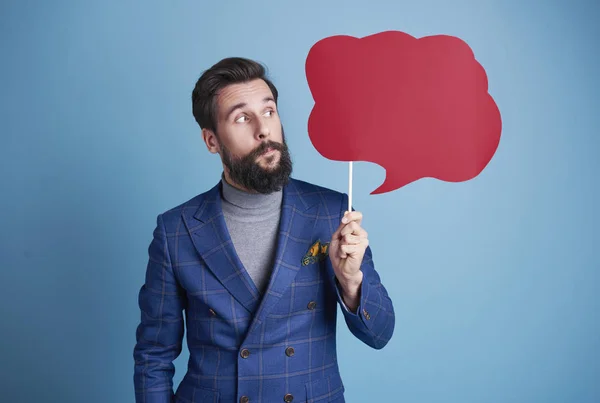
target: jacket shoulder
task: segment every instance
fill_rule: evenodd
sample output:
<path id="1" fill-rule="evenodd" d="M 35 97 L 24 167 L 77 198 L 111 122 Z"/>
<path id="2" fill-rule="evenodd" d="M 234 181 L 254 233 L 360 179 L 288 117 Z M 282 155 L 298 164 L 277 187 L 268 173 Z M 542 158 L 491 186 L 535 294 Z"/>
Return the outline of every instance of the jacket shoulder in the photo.
<path id="1" fill-rule="evenodd" d="M 182 221 L 190 218 L 194 216 L 202 204 L 209 198 L 214 198 L 214 192 L 219 192 L 219 186 L 218 184 L 211 189 L 197 195 L 182 203 L 160 213 L 159 217 L 164 224 L 166 231 L 170 233 L 180 230 L 183 224 Z"/>
<path id="2" fill-rule="evenodd" d="M 292 181 L 299 195 L 309 203 L 312 204 L 320 203 L 325 204 L 330 212 L 338 213 L 342 207 L 342 204 L 347 203 L 348 197 L 346 193 L 338 191 L 319 185 L 305 181 L 294 179 Z"/>
<path id="3" fill-rule="evenodd" d="M 298 179 L 291 179 L 291 181 L 299 192 L 305 194 L 316 193 L 320 193 L 327 197 L 331 197 L 338 198 L 342 197 L 346 194 L 317 184 L 302 180 Z"/>

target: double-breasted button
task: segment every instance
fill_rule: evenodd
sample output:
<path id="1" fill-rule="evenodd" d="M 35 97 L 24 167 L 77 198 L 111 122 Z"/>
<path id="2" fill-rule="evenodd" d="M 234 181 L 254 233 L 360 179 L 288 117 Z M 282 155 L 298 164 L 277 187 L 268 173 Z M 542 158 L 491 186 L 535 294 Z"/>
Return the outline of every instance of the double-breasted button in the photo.
<path id="1" fill-rule="evenodd" d="M 240 399 L 240 403 L 249 403 L 250 400 L 249 397 L 245 396 L 241 396 Z"/>
<path id="2" fill-rule="evenodd" d="M 241 357 L 245 359 L 249 357 L 250 355 L 250 351 L 247 349 L 242 349 L 240 353 Z"/>
<path id="3" fill-rule="evenodd" d="M 216 312 L 211 308 L 209 310 L 209 315 L 214 317 L 215 315 L 216 317 Z"/>
<path id="4" fill-rule="evenodd" d="M 315 301 L 310 301 L 307 306 L 309 310 L 313 310 L 315 309 L 317 305 Z"/>
<path id="5" fill-rule="evenodd" d="M 286 348 L 285 352 L 288 357 L 292 357 L 295 353 L 295 351 L 293 347 L 290 347 Z"/>
<path id="6" fill-rule="evenodd" d="M 368 320 L 370 319 L 370 315 L 368 311 L 365 311 L 367 310 L 363 308 L 363 313 L 364 317 Z"/>
<path id="7" fill-rule="evenodd" d="M 284 397 L 284 402 L 289 403 L 291 403 L 292 402 L 294 398 L 292 394 L 286 394 Z"/>

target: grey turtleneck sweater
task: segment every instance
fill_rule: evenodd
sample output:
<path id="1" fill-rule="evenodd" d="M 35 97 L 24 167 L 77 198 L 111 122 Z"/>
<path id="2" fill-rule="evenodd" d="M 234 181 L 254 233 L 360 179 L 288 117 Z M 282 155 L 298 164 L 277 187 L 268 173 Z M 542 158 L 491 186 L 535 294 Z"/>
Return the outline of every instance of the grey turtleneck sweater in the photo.
<path id="1" fill-rule="evenodd" d="M 268 284 L 274 263 L 282 200 L 282 191 L 266 194 L 247 193 L 232 186 L 222 176 L 222 208 L 226 224 L 236 251 L 243 265 L 261 293 L 264 293 Z"/>

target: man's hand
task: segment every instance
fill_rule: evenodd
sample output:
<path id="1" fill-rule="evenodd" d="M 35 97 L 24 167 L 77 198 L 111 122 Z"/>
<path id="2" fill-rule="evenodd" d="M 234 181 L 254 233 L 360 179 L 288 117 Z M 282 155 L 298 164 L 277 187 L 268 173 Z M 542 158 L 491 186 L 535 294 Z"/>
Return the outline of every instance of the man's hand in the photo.
<path id="1" fill-rule="evenodd" d="M 359 293 L 363 278 L 363 274 L 360 269 L 364 255 L 369 243 L 367 232 L 361 227 L 362 219 L 362 213 L 354 211 L 352 212 L 346 212 L 339 227 L 333 235 L 329 248 L 329 256 L 336 276 L 343 290 L 343 298 L 347 307 L 354 312 L 359 304 L 360 297 Z"/>

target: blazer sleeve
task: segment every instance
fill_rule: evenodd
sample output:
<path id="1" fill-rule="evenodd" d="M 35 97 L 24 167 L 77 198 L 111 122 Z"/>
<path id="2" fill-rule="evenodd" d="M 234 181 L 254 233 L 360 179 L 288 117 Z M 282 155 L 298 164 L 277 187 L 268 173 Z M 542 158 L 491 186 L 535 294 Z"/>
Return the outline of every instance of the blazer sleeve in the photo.
<path id="1" fill-rule="evenodd" d="M 140 289 L 138 301 L 142 317 L 136 331 L 136 343 L 134 349 L 134 382 L 136 402 L 153 403 L 170 403 L 174 397 L 173 386 L 173 377 L 175 370 L 173 362 L 181 353 L 184 331 L 183 310 L 185 306 L 185 293 L 176 279 L 169 254 L 165 228 L 161 214 L 157 218 L 157 224 L 153 234 L 153 238 L 148 249 L 149 256 L 144 283 Z"/>
<path id="2" fill-rule="evenodd" d="M 377 349 L 382 349 L 390 340 L 393 334 L 395 326 L 395 314 L 393 304 L 374 266 L 371 247 L 367 246 L 361 267 L 363 278 L 360 289 L 360 301 L 356 312 L 351 312 L 343 301 L 341 286 L 335 276 L 333 280 L 337 294 L 337 298 L 342 310 L 346 324 L 353 335 L 371 347 Z M 348 196 L 344 194 L 339 217 L 340 223 L 348 204 Z"/>

